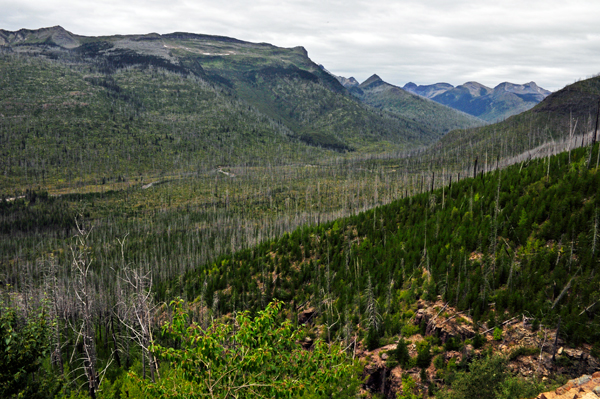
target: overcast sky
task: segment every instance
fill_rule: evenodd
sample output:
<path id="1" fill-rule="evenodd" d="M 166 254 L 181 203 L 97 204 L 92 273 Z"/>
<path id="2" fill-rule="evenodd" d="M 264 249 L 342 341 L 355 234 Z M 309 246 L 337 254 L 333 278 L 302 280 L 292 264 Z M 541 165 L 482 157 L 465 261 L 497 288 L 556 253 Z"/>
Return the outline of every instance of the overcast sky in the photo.
<path id="1" fill-rule="evenodd" d="M 491 87 L 505 81 L 524 83 L 532 81 L 549 90 L 557 90 L 579 79 L 584 79 L 600 72 L 600 0 L 494 0 L 431 0 L 410 0 L 406 1 L 360 0 L 333 1 L 327 0 L 205 0 L 197 1 L 175 0 L 0 0 L 0 29 L 10 30 L 29 29 L 59 25 L 74 33 L 84 35 L 100 35 L 182 31 L 229 36 L 252 42 L 265 42 L 284 47 L 304 46 L 314 62 L 321 64 L 335 74 L 363 81 L 375 72 L 387 82 L 401 86 L 410 81 L 420 84 L 443 82 L 458 85 L 468 81 L 476 81 Z"/>

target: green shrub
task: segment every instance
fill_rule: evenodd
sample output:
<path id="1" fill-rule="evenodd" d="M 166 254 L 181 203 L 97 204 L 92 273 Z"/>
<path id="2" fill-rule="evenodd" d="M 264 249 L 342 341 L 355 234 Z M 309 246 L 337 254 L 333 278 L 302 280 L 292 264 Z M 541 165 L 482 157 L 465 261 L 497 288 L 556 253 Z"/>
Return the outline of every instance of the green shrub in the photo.
<path id="1" fill-rule="evenodd" d="M 560 355 L 561 356 L 556 356 L 555 361 L 556 365 L 560 367 L 565 367 L 565 368 L 569 367 L 573 365 L 573 362 L 569 357 Z"/>
<path id="2" fill-rule="evenodd" d="M 498 356 L 483 359 L 472 363 L 470 368 L 471 372 L 459 372 L 451 386 L 451 391 L 446 394 L 446 398 L 451 399 L 466 399 L 495 398 L 498 389 L 500 385 L 506 378 L 506 360 Z"/>
<path id="3" fill-rule="evenodd" d="M 49 373 L 44 367 L 43 362 L 50 352 L 50 337 L 52 326 L 47 319 L 47 309 L 45 304 L 38 309 L 31 311 L 28 320 L 22 320 L 16 309 L 0 303 L 0 398 L 40 398 L 52 397 L 60 388 L 61 381 Z"/>
<path id="4" fill-rule="evenodd" d="M 498 328 L 500 327 L 495 327 L 494 331 L 493 332 L 493 336 L 494 340 L 499 341 L 501 341 L 503 338 L 503 334 L 502 329 Z"/>
<path id="5" fill-rule="evenodd" d="M 169 342 L 179 342 L 178 348 L 155 345 L 151 347 L 155 355 L 170 366 L 167 375 L 153 383 L 137 376 L 134 372 L 129 372 L 129 384 L 140 391 L 143 397 L 164 397 L 177 398 L 206 396 L 217 397 L 289 397 L 293 396 L 312 397 L 354 397 L 358 385 L 356 366 L 339 346 L 317 341 L 312 351 L 305 351 L 298 343 L 298 332 L 294 330 L 289 320 L 278 322 L 282 302 L 271 302 L 264 311 L 252 319 L 247 311 L 235 316 L 239 327 L 235 331 L 231 325 L 215 323 L 205 331 L 195 323 L 188 324 L 189 315 L 183 311 L 181 301 L 176 301 L 174 310 L 173 321 L 164 324 L 163 331 Z"/>
<path id="6" fill-rule="evenodd" d="M 419 326 L 418 326 L 411 324 L 406 324 L 401 328 L 401 333 L 403 337 L 410 337 L 418 333 L 419 333 Z"/>
<path id="7" fill-rule="evenodd" d="M 452 358 L 448 361 L 446 369 L 451 372 L 453 372 L 457 371 L 458 368 L 456 362 L 456 358 Z"/>
<path id="8" fill-rule="evenodd" d="M 486 340 L 484 336 L 478 333 L 473 337 L 473 347 L 476 349 L 480 349 L 485 344 Z"/>
<path id="9" fill-rule="evenodd" d="M 507 363 L 507 359 L 498 355 L 493 355 L 471 363 L 470 372 L 462 371 L 456 374 L 455 379 L 451 385 L 451 389 L 440 396 L 445 399 L 477 399 L 481 398 L 494 399 L 514 399 L 534 397 L 543 390 L 543 386 L 535 382 L 512 376 L 508 372 L 506 367 Z"/>
<path id="10" fill-rule="evenodd" d="M 442 355 L 438 355 L 433 359 L 433 363 L 436 369 L 441 370 L 445 368 L 445 363 L 444 356 Z"/>
<path id="11" fill-rule="evenodd" d="M 496 318 L 495 313 L 494 311 L 490 311 L 487 323 L 487 327 L 490 329 L 496 327 Z"/>
<path id="12" fill-rule="evenodd" d="M 422 399 L 423 395 L 419 393 L 419 391 L 416 382 L 410 375 L 406 373 L 402 375 L 402 393 L 398 393 L 397 398 L 400 399 Z"/>
<path id="13" fill-rule="evenodd" d="M 428 379 L 428 376 L 425 368 L 421 368 L 419 375 L 420 377 L 421 383 L 425 383 Z"/>
<path id="14" fill-rule="evenodd" d="M 380 345 L 380 338 L 378 332 L 373 328 L 369 328 L 367 335 L 365 339 L 365 345 L 367 349 L 367 350 L 371 351 L 379 347 Z"/>
<path id="15" fill-rule="evenodd" d="M 453 337 L 449 339 L 444 344 L 444 350 L 447 351 L 458 351 L 463 347 L 463 343 L 459 337 Z"/>
<path id="16" fill-rule="evenodd" d="M 399 365 L 399 362 L 392 356 L 390 356 L 386 361 L 386 366 L 388 369 L 392 369 Z"/>
<path id="17" fill-rule="evenodd" d="M 515 348 L 510 352 L 509 356 L 509 360 L 511 361 L 519 357 L 520 356 L 525 356 L 536 355 L 539 353 L 539 349 L 535 347 L 520 346 L 516 348 Z"/>

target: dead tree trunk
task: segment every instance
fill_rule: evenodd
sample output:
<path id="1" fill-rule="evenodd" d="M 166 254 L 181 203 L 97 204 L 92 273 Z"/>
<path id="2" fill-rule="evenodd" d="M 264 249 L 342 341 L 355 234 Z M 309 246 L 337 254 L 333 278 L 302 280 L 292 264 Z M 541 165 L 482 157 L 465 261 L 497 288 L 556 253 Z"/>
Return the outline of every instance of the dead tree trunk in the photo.
<path id="1" fill-rule="evenodd" d="M 97 361 L 94 333 L 93 318 L 93 303 L 94 299 L 91 291 L 90 276 L 90 269 L 91 263 L 87 246 L 88 237 L 90 232 L 86 232 L 77 224 L 78 233 L 75 238 L 75 242 L 71 247 L 72 260 L 71 267 L 73 282 L 73 290 L 82 320 L 82 324 L 76 333 L 83 343 L 83 358 L 84 368 L 88 383 L 88 391 L 91 398 L 95 399 L 99 383 L 99 378 L 96 367 Z"/>
<path id="2" fill-rule="evenodd" d="M 153 344 L 152 327 L 152 321 L 155 308 L 153 303 L 151 290 L 152 284 L 152 276 L 150 271 L 142 267 L 134 268 L 129 265 L 125 264 L 124 248 L 125 240 L 120 241 L 123 263 L 122 269 L 119 274 L 119 280 L 121 284 L 119 291 L 119 297 L 116 309 L 117 316 L 121 322 L 129 332 L 133 340 L 139 345 L 142 350 L 142 359 L 145 375 L 146 357 L 150 367 L 151 380 L 155 382 L 155 373 L 158 377 L 158 367 L 157 362 L 149 348 Z"/>

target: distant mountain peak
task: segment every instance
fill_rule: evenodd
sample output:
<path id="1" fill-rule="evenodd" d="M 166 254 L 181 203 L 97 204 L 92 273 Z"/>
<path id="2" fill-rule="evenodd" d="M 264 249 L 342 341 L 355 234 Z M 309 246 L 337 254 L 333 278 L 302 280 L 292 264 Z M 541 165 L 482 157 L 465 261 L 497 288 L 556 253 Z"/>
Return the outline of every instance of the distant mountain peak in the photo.
<path id="1" fill-rule="evenodd" d="M 446 83 L 439 83 L 431 85 L 416 85 L 412 82 L 405 85 L 403 89 L 428 98 L 440 103 L 490 122 L 497 121 L 529 109 L 541 101 L 552 92 L 539 87 L 534 81 L 524 84 L 515 84 L 508 82 L 501 83 L 493 89 L 475 81 L 469 81 L 456 87 Z"/>
<path id="2" fill-rule="evenodd" d="M 528 95 L 535 96 L 539 97 L 539 101 L 551 94 L 551 92 L 538 86 L 535 82 L 531 81 L 531 82 L 523 84 L 515 84 L 508 82 L 504 82 L 495 87 L 494 90 L 495 91 L 501 90 L 518 95 Z"/>
<path id="3" fill-rule="evenodd" d="M 377 74 L 373 74 L 373 75 L 363 82 L 360 84 L 367 85 L 374 83 L 374 82 L 383 81 Z"/>
<path id="4" fill-rule="evenodd" d="M 306 57 L 308 57 L 308 52 L 305 47 L 301 46 L 297 46 L 292 49 L 298 52 L 299 52 Z"/>
<path id="5" fill-rule="evenodd" d="M 346 78 L 342 76 L 336 76 L 334 75 L 337 80 L 345 87 L 348 89 L 359 86 L 359 83 L 354 77 Z"/>
<path id="6" fill-rule="evenodd" d="M 474 81 L 469 81 L 457 87 L 458 88 L 462 87 L 463 88 L 467 89 L 472 96 L 475 97 L 483 96 L 488 94 L 492 92 L 494 90 L 493 89 Z"/>
<path id="7" fill-rule="evenodd" d="M 359 85 L 360 88 L 364 88 L 371 87 L 379 86 L 385 84 L 386 84 L 377 74 L 373 74 L 373 75 Z"/>
<path id="8" fill-rule="evenodd" d="M 402 88 L 405 90 L 418 95 L 431 99 L 436 96 L 454 88 L 454 86 L 450 84 L 446 83 L 438 83 L 430 85 L 417 85 L 413 82 L 409 82 Z"/>
<path id="9" fill-rule="evenodd" d="M 34 30 L 26 29 L 22 29 L 13 32 L 0 29 L 0 45 L 7 46 L 21 44 L 53 45 L 69 49 L 70 49 L 80 46 L 80 41 L 76 36 L 59 25 L 51 27 L 46 27 Z"/>

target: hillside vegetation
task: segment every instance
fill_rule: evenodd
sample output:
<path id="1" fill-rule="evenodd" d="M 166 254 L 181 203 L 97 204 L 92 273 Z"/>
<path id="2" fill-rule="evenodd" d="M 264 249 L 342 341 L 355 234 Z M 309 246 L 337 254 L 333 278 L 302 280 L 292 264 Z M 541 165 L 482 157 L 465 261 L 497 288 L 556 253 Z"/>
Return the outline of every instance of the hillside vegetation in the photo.
<path id="1" fill-rule="evenodd" d="M 475 322 L 503 320 L 511 314 L 524 312 L 551 326 L 561 316 L 563 336 L 574 344 L 598 342 L 599 276 L 594 272 L 598 265 L 599 177 L 597 168 L 587 169 L 587 149 L 575 150 L 570 163 L 566 152 L 554 158 L 539 160 L 465 180 L 443 189 L 410 197 L 357 215 L 319 226 L 302 228 L 275 241 L 225 257 L 188 274 L 174 286 L 167 284 L 158 289 L 159 297 L 167 286 L 170 292 L 183 290 L 188 298 L 197 298 L 212 306 L 211 297 L 218 292 L 220 312 L 260 308 L 263 301 L 278 298 L 295 304 L 308 303 L 321 309 L 322 321 L 342 319 L 334 329 L 343 336 L 343 325 L 368 325 L 369 313 L 377 309 L 383 317 L 376 327 L 381 336 L 398 334 L 404 321 L 403 302 L 418 298 L 435 299 L 438 294 L 461 310 L 468 310 Z"/>
<path id="2" fill-rule="evenodd" d="M 423 118 L 419 115 L 401 115 L 375 109 L 359 102 L 334 78 L 312 62 L 303 48 L 284 49 L 267 44 L 255 44 L 229 38 L 182 33 L 128 36 L 88 37 L 74 35 L 59 27 L 34 31 L 0 32 L 3 42 L 0 57 L 0 140 L 2 144 L 0 162 L 0 191 L 38 187 L 53 188 L 87 186 L 102 182 L 178 173 L 189 173 L 219 165 L 283 164 L 307 162 L 348 152 L 365 153 L 395 152 L 430 144 L 451 128 L 470 126 L 456 121 L 446 122 L 446 115 Z"/>
<path id="3" fill-rule="evenodd" d="M 229 320 L 232 312 L 250 311 L 254 315 L 276 297 L 284 302 L 285 313 L 295 326 L 298 312 L 307 308 L 315 315 L 301 336 L 354 348 L 359 341 L 364 348 L 376 348 L 400 335 L 409 337 L 424 330 L 412 322 L 417 300 L 441 300 L 468 316 L 474 332 L 496 327 L 501 337 L 503 321 L 523 313 L 537 325 L 554 326 L 560 321 L 560 335 L 569 345 L 593 344 L 592 353 L 598 354 L 599 309 L 598 242 L 599 176 L 596 164 L 588 167 L 589 147 L 538 160 L 453 183 L 451 186 L 402 199 L 357 215 L 314 226 L 305 226 L 285 235 L 217 259 L 168 281 L 162 272 L 179 250 L 181 261 L 189 261 L 186 239 L 191 230 L 176 230 L 169 226 L 154 245 L 148 231 L 107 225 L 104 242 L 93 239 L 95 233 L 79 235 L 77 247 L 67 247 L 40 261 L 47 266 L 20 276 L 19 289 L 28 293 L 32 305 L 43 296 L 28 283 L 45 281 L 57 312 L 53 316 L 62 355 L 77 350 L 74 333 L 60 314 L 78 318 L 84 316 L 71 295 L 77 286 L 66 277 L 78 269 L 69 268 L 70 257 L 94 266 L 84 280 L 96 289 L 87 292 L 93 304 L 91 318 L 96 332 L 90 335 L 99 353 L 98 367 L 108 364 L 110 348 L 121 348 L 119 354 L 134 359 L 141 353 L 126 340 L 127 335 L 110 321 L 113 316 L 127 320 L 124 303 L 145 303 L 117 281 L 128 281 L 137 275 L 141 294 L 152 288 L 159 303 L 180 296 L 188 299 L 188 315 L 204 329 L 214 317 Z M 432 338 L 420 350 L 436 353 L 453 348 L 459 342 L 442 343 Z M 34 209 L 55 202 L 34 196 L 29 201 L 3 205 Z M 130 367 L 121 364 L 107 381 L 124 384 L 119 373 Z M 408 366 L 429 367 L 425 352 Z M 148 247 L 161 249 L 163 258 L 147 258 Z M 162 370 L 163 384 L 169 384 L 170 371 Z M 149 286 L 148 274 L 154 267 L 156 280 Z M 153 370 L 153 357 L 149 356 L 144 370 Z M 598 159 L 597 144 L 590 158 Z M 63 361 L 75 368 L 78 361 Z M 138 362 L 137 375 L 143 372 Z"/>
<path id="4" fill-rule="evenodd" d="M 561 147 L 562 151 L 590 144 L 591 136 L 595 129 L 600 97 L 600 77 L 596 77 L 577 82 L 551 94 L 530 110 L 514 116 L 496 124 L 470 129 L 453 131 L 428 148 L 429 157 L 435 157 L 435 161 L 449 168 L 463 164 L 461 169 L 468 170 L 467 163 L 473 163 L 477 157 L 480 165 L 486 162 L 490 165 L 495 164 L 497 159 L 503 160 L 522 155 L 526 158 L 534 155 L 532 150 L 550 143 L 564 143 Z"/>
<path id="5" fill-rule="evenodd" d="M 362 101 L 368 105 L 424 123 L 431 129 L 442 135 L 456 129 L 480 126 L 486 124 L 483 120 L 411 93 L 381 80 L 377 75 L 374 75 L 350 91 Z"/>
<path id="6" fill-rule="evenodd" d="M 56 28 L 0 33 L 0 365 L 0 397 L 181 397 L 199 394 L 226 397 L 354 397 L 361 388 L 368 395 L 387 393 L 386 372 L 395 370 L 399 397 L 411 398 L 451 389 L 454 397 L 488 374 L 497 376 L 485 389 L 491 397 L 506 398 L 542 391 L 539 381 L 526 381 L 505 372 L 506 361 L 538 354 L 554 371 L 568 374 L 585 366 L 594 368 L 600 355 L 600 279 L 598 272 L 599 150 L 582 134 L 592 129 L 600 90 L 598 77 L 554 93 L 535 108 L 499 124 L 447 133 L 429 119 L 363 105 L 331 76 L 310 61 L 302 48 L 285 49 L 228 38 L 183 33 L 88 38 Z M 506 323 L 516 317 L 530 323 L 525 333 L 536 344 L 512 349 L 505 359 L 491 355 L 513 331 Z M 547 342 L 553 334 L 562 345 L 581 348 L 577 360 L 562 353 L 551 359 Z M 432 318 L 463 328 L 463 333 L 442 333 Z M 364 365 L 365 358 L 383 363 L 373 374 Z M 548 141 L 575 138 L 556 147 Z M 549 384 L 562 377 L 549 373 Z M 421 147 L 444 135 L 434 146 Z M 551 150 L 533 153 L 541 145 Z"/>

